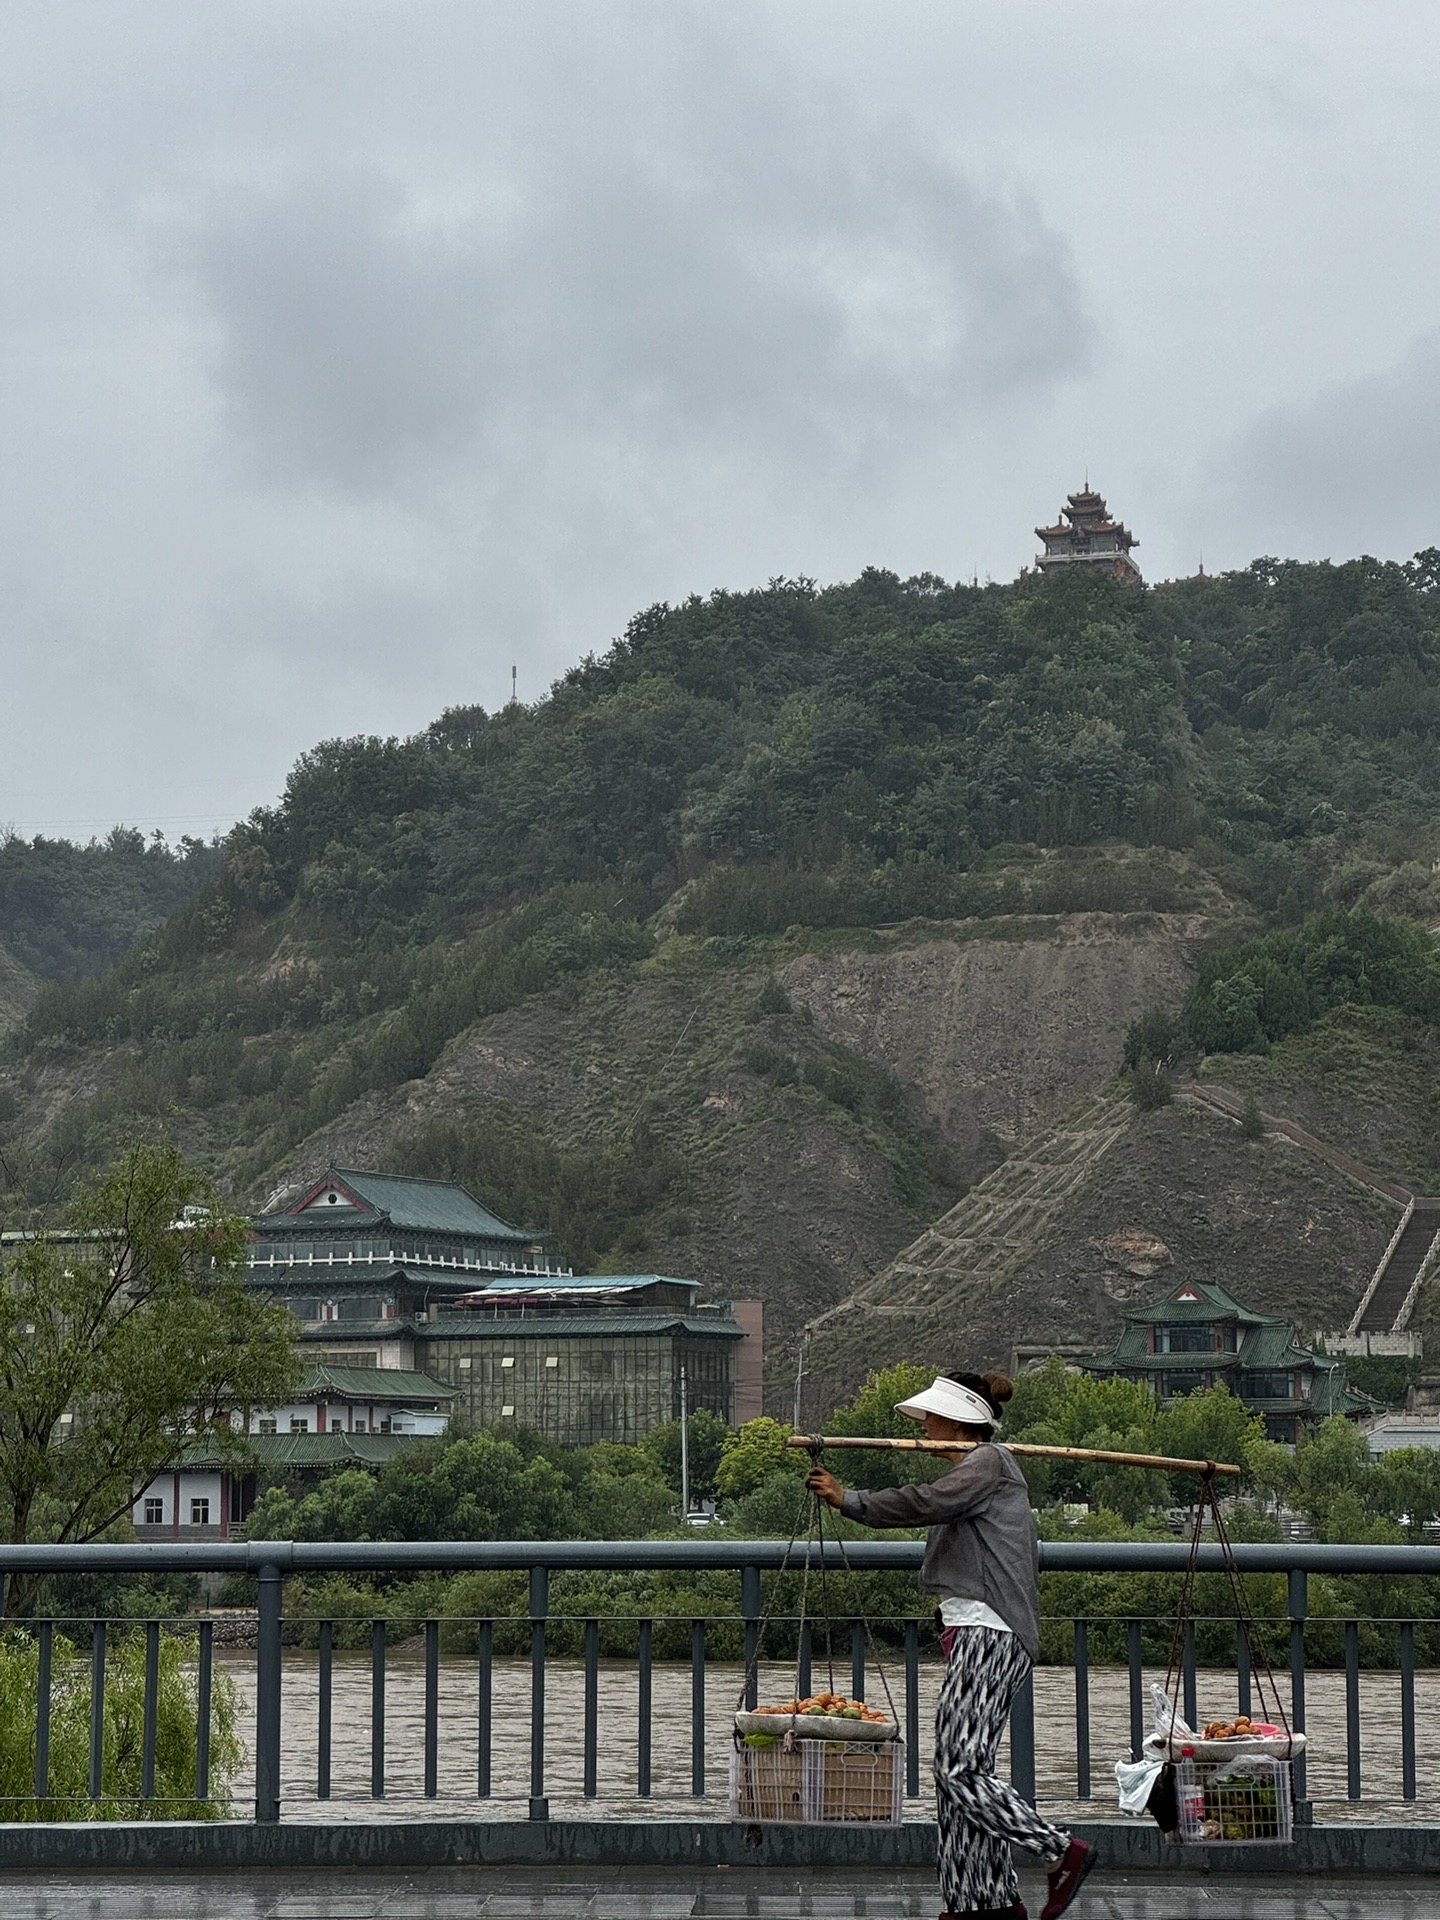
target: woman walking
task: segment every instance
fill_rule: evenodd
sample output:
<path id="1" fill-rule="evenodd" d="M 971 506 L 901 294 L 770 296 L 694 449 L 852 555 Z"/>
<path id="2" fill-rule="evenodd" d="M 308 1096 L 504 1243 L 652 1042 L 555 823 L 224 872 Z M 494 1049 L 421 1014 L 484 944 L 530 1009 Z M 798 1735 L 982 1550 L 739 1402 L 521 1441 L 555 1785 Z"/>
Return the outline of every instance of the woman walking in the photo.
<path id="1" fill-rule="evenodd" d="M 999 1446 L 983 1445 L 959 1455 L 932 1484 L 877 1491 L 844 1490 L 832 1475 L 817 1466 L 808 1477 L 811 1491 L 847 1517 L 873 1528 L 924 1526 L 929 1529 L 919 1584 L 937 1598 L 937 1623 L 947 1664 L 937 1711 L 935 1766 L 943 1920 L 1027 1920 L 1010 1852 L 1015 1842 L 1048 1861 L 1049 1896 L 1039 1920 L 1055 1920 L 1066 1911 L 1095 1860 L 1094 1849 L 1043 1820 L 1022 1796 L 993 1772 L 998 1747 L 1015 1695 L 1039 1654 L 1036 1533 L 1025 1480 L 1013 1456 Z M 897 1405 L 897 1411 L 922 1423 L 927 1440 L 990 1441 L 1014 1388 L 1005 1374 L 942 1374 L 923 1392 Z"/>

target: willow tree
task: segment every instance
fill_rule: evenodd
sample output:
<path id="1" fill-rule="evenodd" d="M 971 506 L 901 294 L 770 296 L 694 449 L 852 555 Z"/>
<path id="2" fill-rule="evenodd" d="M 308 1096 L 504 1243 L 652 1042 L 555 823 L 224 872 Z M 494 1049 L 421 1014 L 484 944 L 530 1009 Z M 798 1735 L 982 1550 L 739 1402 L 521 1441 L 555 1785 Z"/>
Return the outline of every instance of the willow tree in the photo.
<path id="1" fill-rule="evenodd" d="M 208 1177 L 169 1146 L 138 1144 L 76 1193 L 62 1226 L 7 1235 L 0 1272 L 0 1529 L 10 1542 L 85 1543 L 102 1535 L 129 1513 L 138 1489 L 198 1446 L 242 1457 L 250 1408 L 282 1402 L 299 1382 L 293 1318 L 244 1284 L 245 1220 L 227 1206 Z M 7 1612 L 33 1608 L 39 1580 L 11 1578 Z"/>

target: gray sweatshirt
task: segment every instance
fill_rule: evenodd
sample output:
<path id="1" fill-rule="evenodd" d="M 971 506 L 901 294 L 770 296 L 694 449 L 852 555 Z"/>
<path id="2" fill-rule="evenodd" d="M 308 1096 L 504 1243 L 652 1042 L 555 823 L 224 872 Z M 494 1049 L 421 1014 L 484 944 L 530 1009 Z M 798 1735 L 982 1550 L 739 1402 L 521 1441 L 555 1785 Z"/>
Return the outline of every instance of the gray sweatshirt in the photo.
<path id="1" fill-rule="evenodd" d="M 1007 1623 L 1034 1660 L 1040 1655 L 1037 1610 L 1037 1536 L 1024 1477 L 1012 1454 L 999 1447 L 986 1444 L 969 1453 L 932 1484 L 875 1491 L 847 1490 L 841 1508 L 846 1517 L 876 1529 L 923 1525 L 929 1529 L 920 1576 L 920 1586 L 940 1601 L 950 1597 L 981 1601 Z"/>

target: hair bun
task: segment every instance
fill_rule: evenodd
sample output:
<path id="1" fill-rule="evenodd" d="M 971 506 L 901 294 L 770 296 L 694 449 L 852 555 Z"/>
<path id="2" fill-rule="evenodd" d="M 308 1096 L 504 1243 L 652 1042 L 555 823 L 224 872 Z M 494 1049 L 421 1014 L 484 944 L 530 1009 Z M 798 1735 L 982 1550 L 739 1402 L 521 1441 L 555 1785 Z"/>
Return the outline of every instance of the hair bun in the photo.
<path id="1" fill-rule="evenodd" d="M 1003 1404 L 1011 1400 L 1014 1394 L 1014 1384 L 1009 1376 L 1000 1371 L 988 1371 L 981 1376 L 992 1400 L 998 1404 Z"/>

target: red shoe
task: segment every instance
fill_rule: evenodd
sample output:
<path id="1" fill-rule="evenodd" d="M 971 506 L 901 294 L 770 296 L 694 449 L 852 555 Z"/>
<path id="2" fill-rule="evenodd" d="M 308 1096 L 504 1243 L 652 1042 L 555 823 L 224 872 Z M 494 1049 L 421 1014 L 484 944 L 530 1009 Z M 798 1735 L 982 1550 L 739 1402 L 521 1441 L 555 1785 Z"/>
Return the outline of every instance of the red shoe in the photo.
<path id="1" fill-rule="evenodd" d="M 1057 1920 L 1067 1910 L 1097 1858 L 1096 1850 L 1087 1843 L 1072 1838 L 1058 1863 L 1048 1873 L 1049 1895 L 1039 1920 Z"/>

